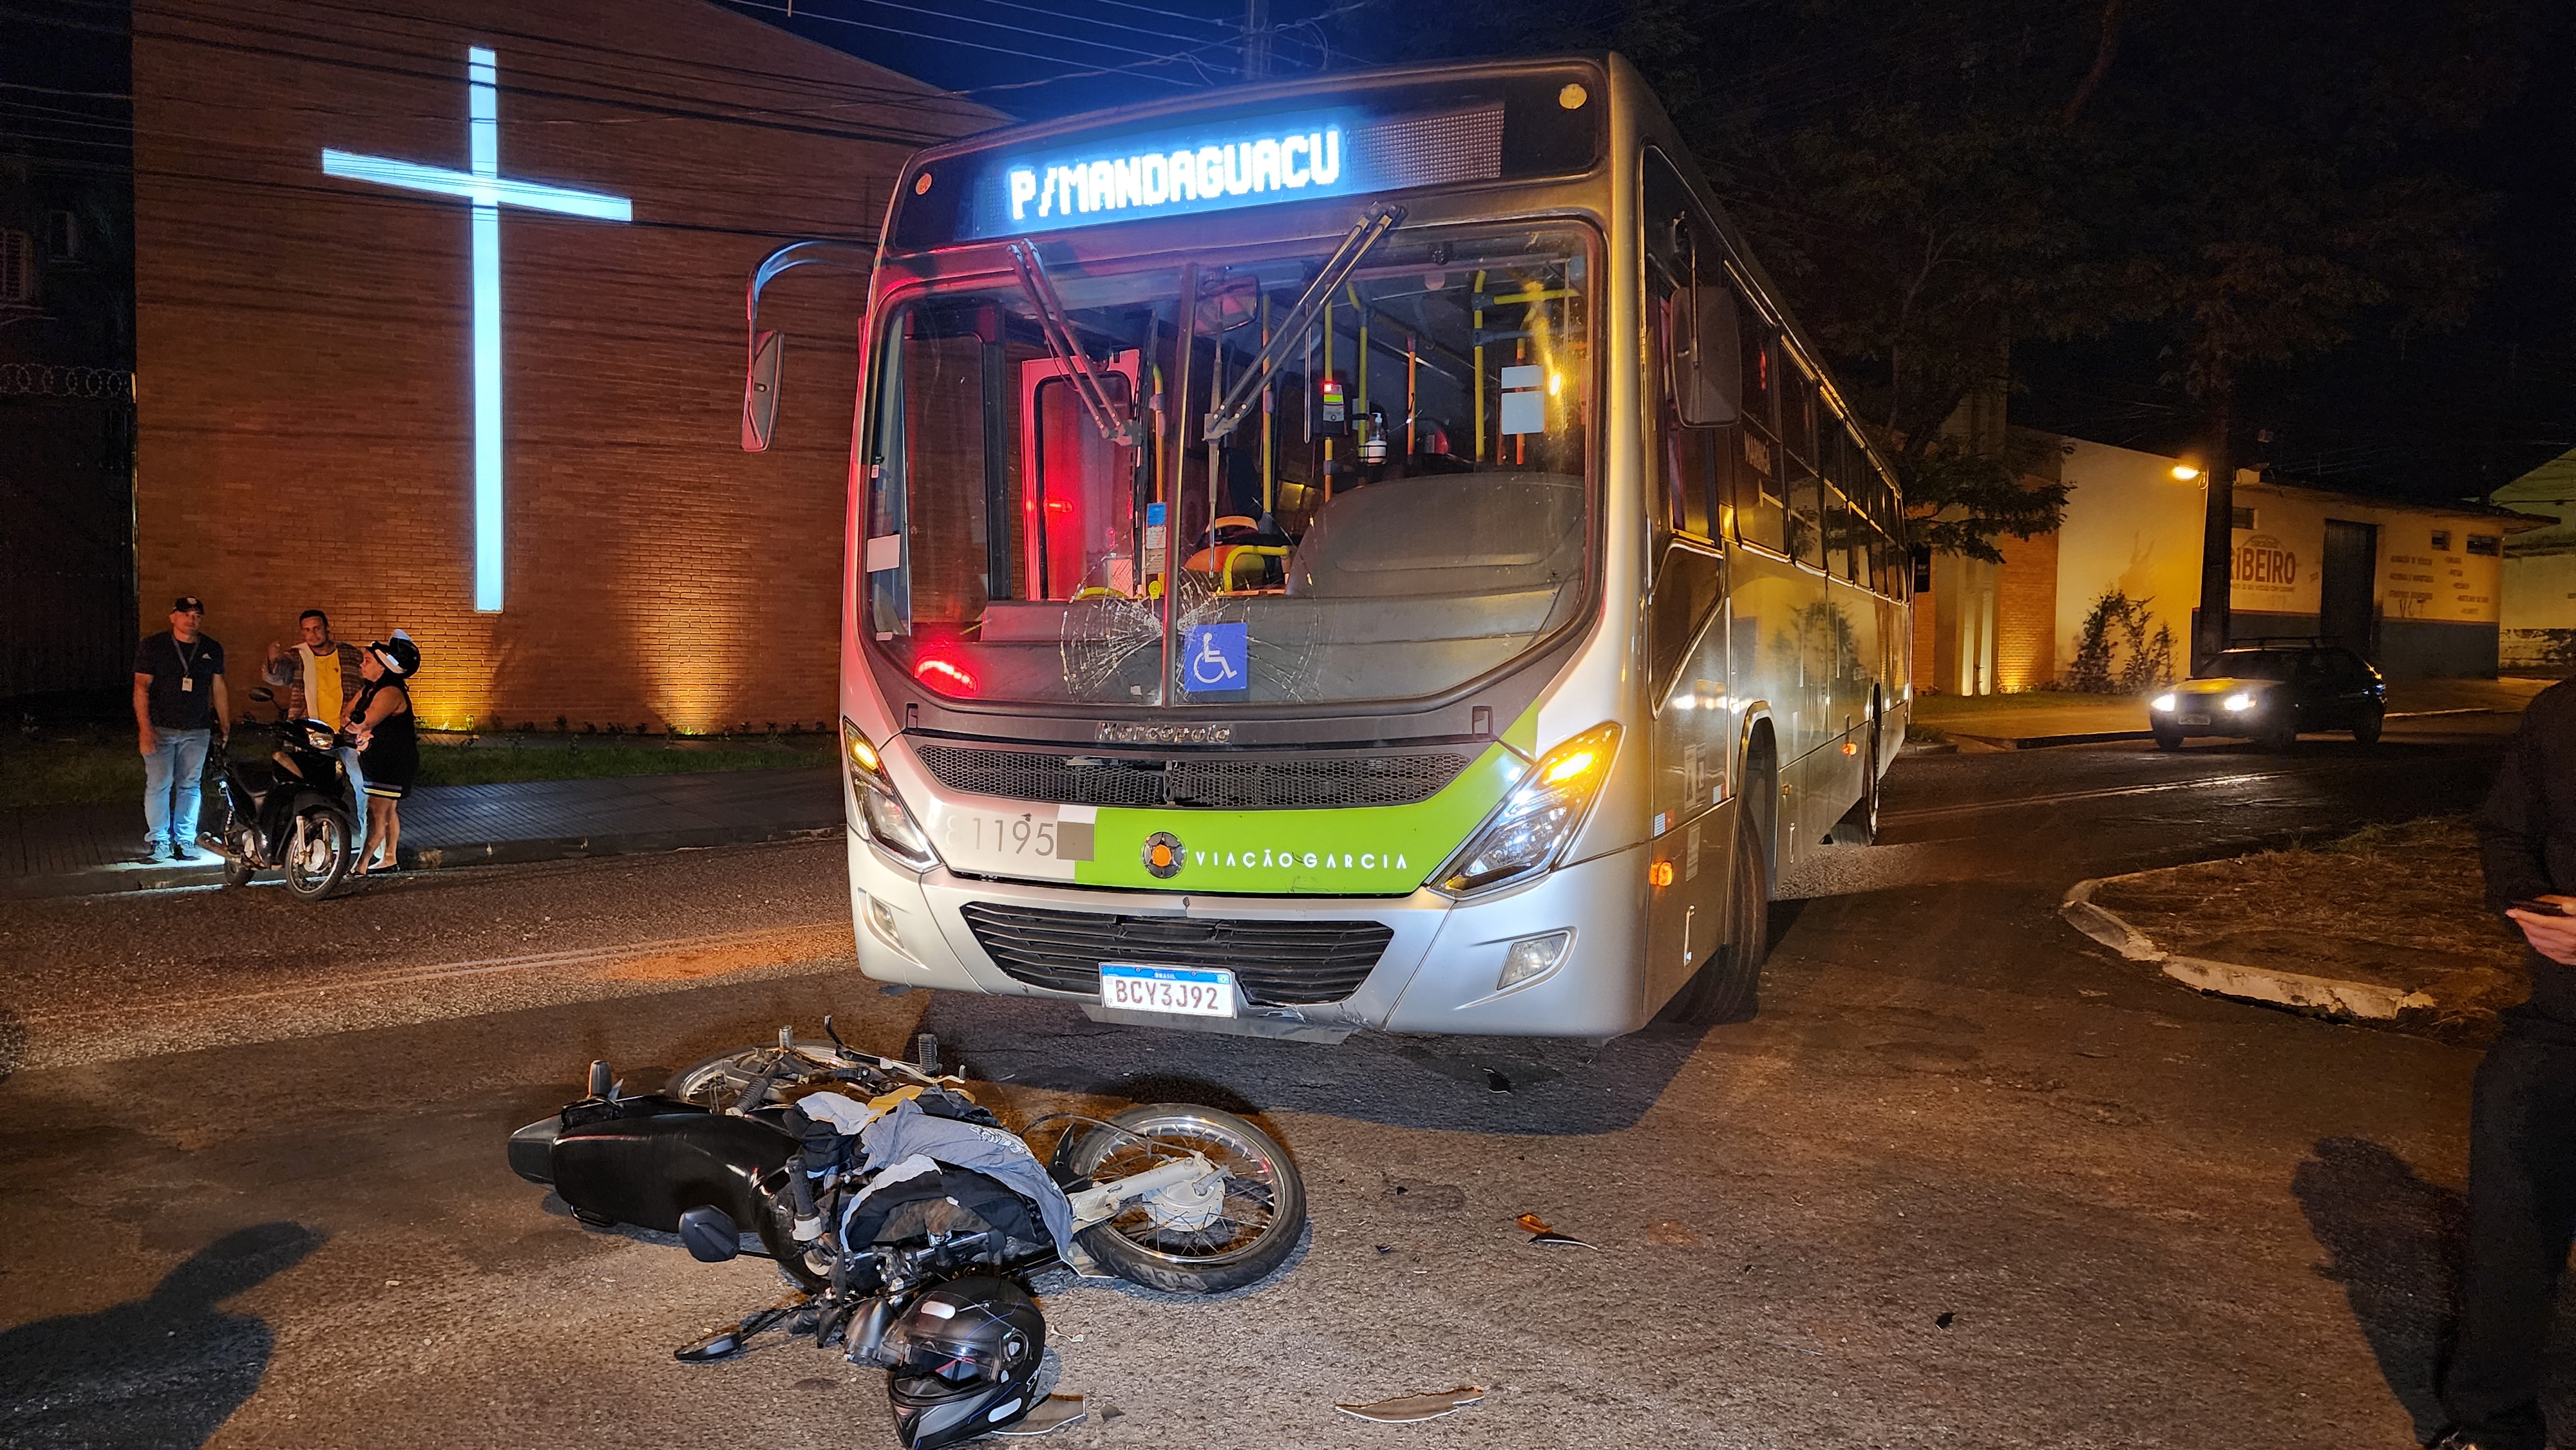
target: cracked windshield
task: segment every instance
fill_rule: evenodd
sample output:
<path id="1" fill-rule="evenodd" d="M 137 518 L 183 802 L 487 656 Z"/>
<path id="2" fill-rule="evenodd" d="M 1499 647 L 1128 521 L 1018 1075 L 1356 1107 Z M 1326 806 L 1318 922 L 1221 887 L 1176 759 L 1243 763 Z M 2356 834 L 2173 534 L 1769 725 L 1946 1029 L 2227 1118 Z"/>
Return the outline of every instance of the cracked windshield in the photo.
<path id="1" fill-rule="evenodd" d="M 1592 466 L 1592 277 L 1586 232 L 1562 228 L 1351 236 L 1342 247 L 1227 268 L 1081 269 L 1014 250 L 1018 284 L 920 295 L 893 308 L 882 343 L 890 355 L 872 432 L 868 624 L 875 641 L 917 679 L 947 696 L 1022 703 L 1181 705 L 1382 701 L 1438 694 L 1497 669 L 1576 617 L 1586 596 Z"/>

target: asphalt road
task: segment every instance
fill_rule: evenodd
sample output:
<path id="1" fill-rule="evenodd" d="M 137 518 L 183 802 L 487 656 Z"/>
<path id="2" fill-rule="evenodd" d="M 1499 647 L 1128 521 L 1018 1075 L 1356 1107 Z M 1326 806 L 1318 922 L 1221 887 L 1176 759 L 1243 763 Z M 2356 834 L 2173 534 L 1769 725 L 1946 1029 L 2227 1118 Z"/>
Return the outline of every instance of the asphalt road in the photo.
<path id="1" fill-rule="evenodd" d="M 2406 1446 L 2437 1424 L 2429 1387 L 2451 1287 L 2472 1051 L 2193 996 L 2067 929 L 2053 907 L 2070 881 L 2468 805 L 2491 771 L 2499 721 L 2429 720 L 2372 750 L 2315 740 L 2286 758 L 2232 746 L 1907 758 L 1890 777 L 1885 845 L 1832 851 L 1789 881 L 1757 1020 L 1701 1034 L 1658 1028 L 1604 1045 L 1357 1037 L 1335 1048 L 1099 1027 L 1069 1007 L 880 992 L 853 972 L 837 845 L 797 845 L 400 877 L 318 910 L 265 889 L 0 905 L 0 1445 L 855 1446 L 891 1444 L 879 1374 L 782 1342 L 718 1367 L 680 1366 L 668 1350 L 773 1293 L 764 1265 L 698 1266 L 668 1244 L 580 1227 L 502 1166 L 502 1136 L 574 1096 L 586 1061 L 605 1056 L 632 1082 L 831 1010 L 847 1038 L 891 1053 L 934 1031 L 1004 1116 L 1181 1097 L 1256 1111 L 1304 1164 L 1314 1228 L 1290 1269 L 1248 1293 L 1195 1303 L 1055 1274 L 1041 1284 L 1062 1381 L 1096 1410 L 1049 1445 Z M 1333 1405 L 1465 1385 L 1487 1395 L 1448 1420 L 1386 1428 L 1339 1415 Z M 1511 1221 L 1527 1211 L 1599 1248 L 1533 1247 Z"/>

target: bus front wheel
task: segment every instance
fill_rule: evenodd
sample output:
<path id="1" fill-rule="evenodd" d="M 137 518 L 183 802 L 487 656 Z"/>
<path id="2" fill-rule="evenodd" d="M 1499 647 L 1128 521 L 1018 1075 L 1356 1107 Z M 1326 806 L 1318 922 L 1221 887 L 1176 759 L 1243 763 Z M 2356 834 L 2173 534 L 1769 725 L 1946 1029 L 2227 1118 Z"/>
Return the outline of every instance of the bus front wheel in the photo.
<path id="1" fill-rule="evenodd" d="M 1767 951 L 1769 886 L 1768 852 L 1749 809 L 1738 809 L 1724 921 L 1726 937 L 1710 959 L 1671 999 L 1661 1016 L 1667 1021 L 1696 1028 L 1750 1020 L 1757 1012 L 1759 977 Z"/>

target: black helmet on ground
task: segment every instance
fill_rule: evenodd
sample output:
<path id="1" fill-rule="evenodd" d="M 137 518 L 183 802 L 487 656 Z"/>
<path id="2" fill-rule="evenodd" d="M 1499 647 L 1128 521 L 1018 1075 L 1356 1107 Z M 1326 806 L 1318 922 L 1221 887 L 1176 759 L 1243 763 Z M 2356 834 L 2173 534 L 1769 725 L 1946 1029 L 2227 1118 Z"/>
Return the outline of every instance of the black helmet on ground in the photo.
<path id="1" fill-rule="evenodd" d="M 907 1450 L 941 1450 L 1015 1423 L 1034 1407 L 1033 1383 L 1044 1353 L 1044 1323 L 1037 1303 L 1019 1285 L 992 1275 L 968 1275 L 939 1284 L 921 1294 L 887 1336 L 883 1359 L 892 1364 L 889 1391 L 899 1439 Z"/>

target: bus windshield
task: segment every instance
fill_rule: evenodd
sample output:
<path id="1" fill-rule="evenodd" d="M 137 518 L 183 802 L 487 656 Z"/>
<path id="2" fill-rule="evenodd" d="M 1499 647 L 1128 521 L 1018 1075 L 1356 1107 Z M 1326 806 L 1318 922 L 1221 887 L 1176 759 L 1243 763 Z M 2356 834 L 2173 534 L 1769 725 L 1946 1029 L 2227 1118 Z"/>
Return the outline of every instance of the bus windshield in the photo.
<path id="1" fill-rule="evenodd" d="M 1590 590 L 1595 491 L 1593 233 L 1573 225 L 1389 232 L 1295 339 L 1280 334 L 1331 251 L 1238 252 L 1189 264 L 1046 261 L 1035 279 L 924 287 L 891 299 L 876 339 L 863 628 L 890 661 L 942 695 L 1011 704 L 1200 706 L 1380 702 L 1441 694 L 1497 669 L 1578 616 Z M 1212 412 L 1275 338 L 1270 384 L 1222 437 L 1203 436 Z"/>

